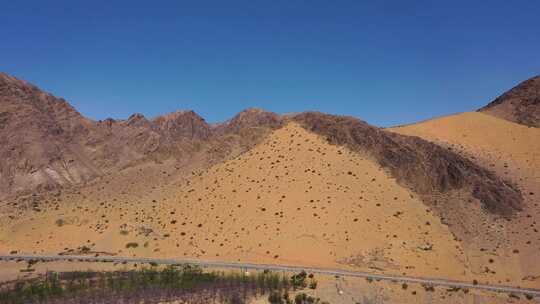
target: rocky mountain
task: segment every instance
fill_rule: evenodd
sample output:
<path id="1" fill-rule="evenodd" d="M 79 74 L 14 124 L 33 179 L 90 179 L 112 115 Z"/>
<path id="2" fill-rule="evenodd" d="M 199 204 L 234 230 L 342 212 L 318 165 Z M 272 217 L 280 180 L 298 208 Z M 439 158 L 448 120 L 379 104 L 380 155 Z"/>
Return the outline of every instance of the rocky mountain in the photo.
<path id="1" fill-rule="evenodd" d="M 280 115 L 258 109 L 246 109 L 223 123 L 209 124 L 193 111 L 179 111 L 152 118 L 137 113 L 124 120 L 107 119 L 95 121 L 84 117 L 66 102 L 18 79 L 2 74 L 0 82 L 0 252 L 27 254 L 99 254 L 164 258 L 194 258 L 256 263 L 316 266 L 431 277 L 498 282 L 511 280 L 527 287 L 538 283 L 528 280 L 538 275 L 538 180 L 539 159 L 534 139 L 540 129 L 524 126 L 481 113 L 443 118 L 401 128 L 381 129 L 356 118 L 313 112 Z"/>
<path id="2" fill-rule="evenodd" d="M 95 129 L 93 123 L 83 117 L 64 100 L 43 92 L 36 87 L 32 85 L 4 74 L 0 74 L 0 143 L 0 156 L 3 160 L 0 164 L 0 192 L 4 194 L 21 190 L 41 188 L 49 189 L 54 184 L 82 182 L 99 175 L 99 169 L 88 163 L 86 157 L 83 156 L 79 142 L 81 138 L 94 138 Z"/>
<path id="3" fill-rule="evenodd" d="M 193 111 L 180 111 L 160 116 L 150 120 L 139 114 L 134 114 L 125 120 L 108 119 L 100 121 L 94 121 L 84 117 L 64 100 L 42 91 L 33 85 L 5 74 L 0 74 L 0 140 L 3 144 L 0 148 L 0 155 L 4 161 L 0 165 L 0 198 L 15 194 L 26 194 L 42 190 L 50 190 L 60 186 L 83 183 L 114 170 L 122 169 L 136 164 L 173 159 L 184 164 L 196 159 L 203 166 L 238 153 L 258 140 L 267 127 L 271 128 L 279 125 L 277 115 L 261 111 L 249 110 L 241 113 L 230 121 L 218 127 L 213 127 Z M 256 133 L 252 130 L 255 125 L 260 127 Z M 269 121 L 267 117 L 272 117 L 273 121 Z"/>
<path id="4" fill-rule="evenodd" d="M 540 127 L 540 75 L 525 81 L 498 97 L 487 105 L 479 110 L 479 111 L 514 122 L 532 127 Z"/>
<path id="5" fill-rule="evenodd" d="M 180 111 L 149 119 L 140 114 L 134 114 L 126 120 L 107 119 L 102 121 L 93 121 L 82 116 L 64 100 L 43 92 L 33 85 L 3 74 L 0 78 L 0 115 L 2 119 L 0 138 L 5 144 L 0 147 L 0 154 L 5 161 L 0 164 L 1 196 L 53 189 L 65 185 L 75 185 L 89 181 L 99 176 L 145 163 L 161 162 L 171 160 L 175 162 L 180 176 L 195 168 L 204 168 L 236 156 L 253 147 L 271 131 L 280 128 L 290 122 L 298 122 L 307 129 L 328 139 L 329 143 L 346 146 L 353 150 L 366 153 L 392 174 L 397 181 L 418 194 L 429 195 L 457 190 L 465 191 L 470 199 L 478 199 L 486 209 L 494 213 L 507 216 L 520 209 L 521 195 L 513 186 L 489 171 L 448 150 L 418 138 L 399 135 L 385 131 L 353 118 L 310 112 L 283 116 L 257 109 L 247 109 L 226 122 L 212 126 L 193 111 Z"/>

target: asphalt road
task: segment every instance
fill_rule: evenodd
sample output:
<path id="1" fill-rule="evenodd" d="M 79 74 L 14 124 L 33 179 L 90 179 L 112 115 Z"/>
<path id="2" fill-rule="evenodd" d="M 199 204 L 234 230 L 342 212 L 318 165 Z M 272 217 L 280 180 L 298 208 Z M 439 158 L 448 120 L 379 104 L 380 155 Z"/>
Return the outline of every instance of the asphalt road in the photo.
<path id="1" fill-rule="evenodd" d="M 103 262 L 128 263 L 152 263 L 164 265 L 188 264 L 211 268 L 226 268 L 246 270 L 250 269 L 259 270 L 266 270 L 292 272 L 298 272 L 305 270 L 306 272 L 327 275 L 347 277 L 358 277 L 376 280 L 384 280 L 405 283 L 413 283 L 452 288 L 458 288 L 475 289 L 506 293 L 523 294 L 540 297 L 540 289 L 514 287 L 501 285 L 475 284 L 467 282 L 435 278 L 414 277 L 385 274 L 378 274 L 365 272 L 335 269 L 318 268 L 299 266 L 273 265 L 269 264 L 240 263 L 221 261 L 211 261 L 187 259 L 164 259 L 142 258 L 135 258 L 112 256 L 101 256 L 97 257 L 91 256 L 48 255 L 47 255 L 0 255 L 0 260 L 27 260 L 63 261 Z"/>

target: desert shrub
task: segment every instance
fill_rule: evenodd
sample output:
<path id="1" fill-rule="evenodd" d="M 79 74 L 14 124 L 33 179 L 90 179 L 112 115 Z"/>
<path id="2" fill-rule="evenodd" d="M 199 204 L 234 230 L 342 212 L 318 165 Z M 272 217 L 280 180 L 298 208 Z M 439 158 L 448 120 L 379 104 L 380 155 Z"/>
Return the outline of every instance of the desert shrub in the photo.
<path id="1" fill-rule="evenodd" d="M 318 304 L 320 303 L 320 299 L 319 298 L 315 298 L 304 293 L 300 293 L 295 296 L 295 304 Z"/>
<path id="2" fill-rule="evenodd" d="M 306 299 L 307 299 L 307 295 L 304 293 L 300 293 L 295 296 L 295 304 L 301 304 L 305 303 Z"/>
<path id="3" fill-rule="evenodd" d="M 422 284 L 422 285 L 424 288 L 426 292 L 433 292 L 435 290 L 433 285 L 427 284 Z"/>
<path id="4" fill-rule="evenodd" d="M 128 243 L 127 243 L 125 247 L 128 248 L 137 248 L 139 246 L 137 242 L 130 242 Z"/>
<path id="5" fill-rule="evenodd" d="M 55 222 L 55 223 L 58 227 L 62 227 L 65 223 L 66 222 L 62 219 L 57 219 Z"/>
<path id="6" fill-rule="evenodd" d="M 294 289 L 301 289 L 307 287 L 306 279 L 307 275 L 308 274 L 304 271 L 303 271 L 298 274 L 292 275 L 291 278 L 291 284 Z"/>
<path id="7" fill-rule="evenodd" d="M 32 268 L 26 268 L 24 269 L 20 269 L 19 271 L 23 273 L 33 272 L 36 270 Z"/>

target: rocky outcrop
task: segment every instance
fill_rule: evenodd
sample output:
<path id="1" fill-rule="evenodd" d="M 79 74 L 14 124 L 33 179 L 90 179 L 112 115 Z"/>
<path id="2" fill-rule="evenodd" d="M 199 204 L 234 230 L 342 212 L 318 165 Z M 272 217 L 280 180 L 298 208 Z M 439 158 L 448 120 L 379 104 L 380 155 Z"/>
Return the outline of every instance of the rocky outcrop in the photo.
<path id="1" fill-rule="evenodd" d="M 153 129 L 170 140 L 177 140 L 187 138 L 191 139 L 204 140 L 208 139 L 211 135 L 211 129 L 204 119 L 193 111 L 189 110 L 190 111 L 179 111 L 158 117 L 152 120 Z"/>
<path id="2" fill-rule="evenodd" d="M 532 127 L 540 127 L 540 76 L 536 76 L 521 83 L 507 92 L 503 94 L 478 111 L 482 112 L 501 118 L 514 122 Z"/>
<path id="3" fill-rule="evenodd" d="M 4 74 L 0 74 L 0 115 L 1 119 L 0 134 L 0 188 L 0 195 L 15 192 L 27 192 L 36 189 L 53 189 L 55 185 L 67 183 L 77 183 L 91 179 L 100 174 L 99 170 L 87 164 L 80 155 L 77 143 L 78 137 L 90 135 L 92 123 L 83 117 L 64 100 L 43 92 L 36 87 L 26 82 Z"/>
<path id="4" fill-rule="evenodd" d="M 203 165 L 208 165 L 238 154 L 244 151 L 255 144 L 273 128 L 280 126 L 279 116 L 273 113 L 256 110 L 246 110 L 220 127 L 211 126 L 201 117 L 193 111 L 179 111 L 154 118 L 150 120 L 137 112 L 125 120 L 106 119 L 101 121 L 93 121 L 82 116 L 64 100 L 42 91 L 33 85 L 5 74 L 0 74 L 0 156 L 3 160 L 0 164 L 0 198 L 15 194 L 31 193 L 42 189 L 49 190 L 66 185 L 72 185 L 86 182 L 113 170 L 120 170 L 136 164 L 172 159 L 184 164 L 196 161 Z"/>
<path id="5" fill-rule="evenodd" d="M 260 127 L 265 127 L 277 128 L 282 126 L 283 120 L 280 116 L 275 113 L 266 111 L 259 109 L 254 108 L 250 108 L 243 111 L 239 113 L 231 119 L 221 124 L 215 126 L 214 131 L 217 134 L 238 133 L 242 130 Z"/>

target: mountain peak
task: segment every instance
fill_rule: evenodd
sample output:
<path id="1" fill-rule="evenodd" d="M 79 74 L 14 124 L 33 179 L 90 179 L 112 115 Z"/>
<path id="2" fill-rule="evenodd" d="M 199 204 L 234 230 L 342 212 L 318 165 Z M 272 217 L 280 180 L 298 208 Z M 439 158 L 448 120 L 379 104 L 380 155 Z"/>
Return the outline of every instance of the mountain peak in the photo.
<path id="1" fill-rule="evenodd" d="M 143 114 L 139 113 L 134 113 L 126 120 L 127 125 L 132 126 L 140 126 L 148 124 L 149 122 Z"/>
<path id="2" fill-rule="evenodd" d="M 514 122 L 532 127 L 540 127 L 540 75 L 539 75 L 522 82 L 510 90 L 501 95 L 484 107 L 478 110 L 479 111 L 504 119 Z"/>
<path id="3" fill-rule="evenodd" d="M 155 117 L 155 118 L 151 120 L 155 122 L 172 121 L 189 117 L 200 120 L 204 121 L 204 119 L 194 111 L 192 110 L 178 110 L 173 112 L 162 115 Z"/>
<path id="4" fill-rule="evenodd" d="M 209 137 L 211 132 L 210 127 L 202 117 L 192 110 L 180 110 L 182 111 L 177 111 L 157 117 L 152 120 L 154 127 L 171 138 L 182 138 L 201 139 L 205 139 Z"/>
<path id="5" fill-rule="evenodd" d="M 277 127 L 283 124 L 283 119 L 277 114 L 273 112 L 269 112 L 258 108 L 247 108 L 236 115 L 231 119 L 222 124 L 217 126 L 217 133 L 228 132 L 237 133 L 240 129 L 265 126 L 268 127 Z"/>

